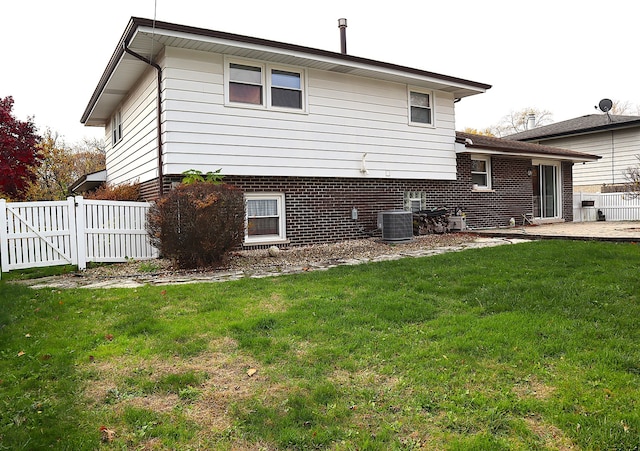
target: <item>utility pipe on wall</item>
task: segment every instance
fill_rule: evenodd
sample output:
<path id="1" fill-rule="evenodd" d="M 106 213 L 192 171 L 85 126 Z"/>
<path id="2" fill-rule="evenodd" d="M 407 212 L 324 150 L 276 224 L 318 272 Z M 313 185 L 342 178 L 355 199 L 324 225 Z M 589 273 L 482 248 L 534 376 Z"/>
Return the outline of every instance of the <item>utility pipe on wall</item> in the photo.
<path id="1" fill-rule="evenodd" d="M 129 49 L 126 40 L 123 44 L 123 48 L 125 52 L 142 61 L 155 68 L 157 72 L 157 147 L 158 151 L 157 153 L 158 175 L 158 191 L 159 197 L 163 197 L 163 154 L 161 128 L 161 95 L 162 69 L 158 64 L 147 58 Z"/>

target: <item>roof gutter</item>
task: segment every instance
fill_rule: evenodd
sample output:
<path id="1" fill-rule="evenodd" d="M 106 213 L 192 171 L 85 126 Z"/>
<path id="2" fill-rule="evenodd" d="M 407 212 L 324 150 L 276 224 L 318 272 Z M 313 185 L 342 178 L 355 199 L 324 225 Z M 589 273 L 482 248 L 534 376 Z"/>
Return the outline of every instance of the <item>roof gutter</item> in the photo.
<path id="1" fill-rule="evenodd" d="M 157 100 L 156 98 L 157 106 L 157 157 L 158 179 L 158 191 L 159 197 L 163 197 L 163 153 L 161 127 L 161 97 L 162 69 L 158 64 L 128 48 L 128 42 L 125 40 L 122 47 L 125 52 L 155 68 L 157 72 Z"/>

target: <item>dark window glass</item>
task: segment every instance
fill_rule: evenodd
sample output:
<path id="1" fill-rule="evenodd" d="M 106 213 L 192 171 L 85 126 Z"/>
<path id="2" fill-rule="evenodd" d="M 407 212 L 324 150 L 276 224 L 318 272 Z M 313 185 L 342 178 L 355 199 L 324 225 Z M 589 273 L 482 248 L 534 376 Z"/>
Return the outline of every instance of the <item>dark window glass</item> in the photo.
<path id="1" fill-rule="evenodd" d="M 279 235 L 279 218 L 275 217 L 266 217 L 262 218 L 248 218 L 248 236 L 276 235 Z"/>
<path id="2" fill-rule="evenodd" d="M 258 105 L 262 105 L 262 69 L 258 67 L 235 64 L 230 64 L 230 68 L 229 75 L 230 79 L 229 84 L 229 101 L 234 102 Z"/>
<path id="3" fill-rule="evenodd" d="M 271 100 L 272 106 L 281 107 L 293 108 L 300 109 L 302 108 L 302 92 L 300 91 L 276 88 L 272 88 L 271 92 L 272 94 L 272 98 Z"/>
<path id="4" fill-rule="evenodd" d="M 480 186 L 488 186 L 487 183 L 487 178 L 486 174 L 472 174 L 472 183 L 477 185 Z"/>
<path id="5" fill-rule="evenodd" d="M 427 124 L 431 124 L 431 113 L 430 109 L 423 108 L 419 107 L 411 107 L 411 122 L 414 122 Z"/>
<path id="6" fill-rule="evenodd" d="M 262 105 L 262 86 L 256 85 L 249 85 L 230 82 L 229 85 L 229 101 L 232 102 L 245 103 L 258 105 Z"/>
<path id="7" fill-rule="evenodd" d="M 416 92 L 410 92 L 410 106 L 411 122 L 427 124 L 431 124 L 432 122 L 431 115 L 430 98 L 429 94 L 420 93 Z"/>
<path id="8" fill-rule="evenodd" d="M 271 105 L 277 107 L 282 107 L 298 109 L 302 109 L 301 75 L 298 73 L 279 70 L 271 70 Z"/>

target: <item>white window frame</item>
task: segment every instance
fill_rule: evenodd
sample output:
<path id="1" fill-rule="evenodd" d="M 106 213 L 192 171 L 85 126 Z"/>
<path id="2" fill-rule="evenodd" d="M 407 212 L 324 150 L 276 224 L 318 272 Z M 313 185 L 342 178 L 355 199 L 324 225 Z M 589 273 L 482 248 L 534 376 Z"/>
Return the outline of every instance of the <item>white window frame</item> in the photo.
<path id="1" fill-rule="evenodd" d="M 263 109 L 265 106 L 265 98 L 266 94 L 265 83 L 265 64 L 248 61 L 236 60 L 225 61 L 225 103 L 228 105 L 239 106 L 247 108 L 254 108 Z M 234 80 L 231 79 L 231 64 L 260 68 L 260 83 L 259 85 L 249 82 L 245 82 L 242 84 L 252 85 L 261 87 L 261 98 L 259 104 L 255 104 L 243 102 L 232 102 L 230 99 L 230 90 L 229 86 Z"/>
<path id="2" fill-rule="evenodd" d="M 408 121 L 409 125 L 416 126 L 426 127 L 431 128 L 435 128 L 435 99 L 433 91 L 409 86 L 407 88 L 407 107 Z M 413 93 L 427 95 L 429 99 L 429 105 L 428 109 L 430 113 L 430 123 L 419 122 L 412 121 L 412 111 L 411 94 Z M 419 106 L 415 106 L 419 108 L 424 108 Z"/>
<path id="3" fill-rule="evenodd" d="M 473 186 L 472 186 L 474 190 L 492 190 L 492 184 L 491 157 L 487 155 L 471 155 L 471 161 L 477 160 L 478 161 L 485 161 L 485 171 L 473 171 L 472 167 L 471 173 L 472 179 L 474 174 L 482 174 L 486 176 L 486 185 L 474 184 L 472 180 Z"/>
<path id="4" fill-rule="evenodd" d="M 119 108 L 115 113 L 112 118 L 111 126 L 112 146 L 114 146 L 122 140 L 123 135 L 122 118 L 122 114 Z"/>
<path id="5" fill-rule="evenodd" d="M 279 221 L 278 225 L 279 233 L 271 235 L 249 236 L 248 223 L 249 219 L 248 214 L 248 208 L 245 209 L 245 244 L 256 244 L 279 243 L 287 242 L 286 236 L 285 197 L 285 193 L 245 193 L 245 203 L 247 203 L 251 200 L 277 200 L 277 212 L 279 217 Z"/>
<path id="6" fill-rule="evenodd" d="M 246 60 L 235 58 L 225 58 L 224 67 L 224 84 L 225 106 L 255 109 L 264 109 L 287 112 L 298 113 L 307 113 L 307 105 L 308 87 L 306 70 L 299 68 L 250 60 Z M 240 102 L 231 102 L 229 92 L 229 84 L 232 80 L 230 75 L 231 69 L 231 64 L 236 64 L 261 68 L 262 103 L 260 105 Z M 272 105 L 272 71 L 276 70 L 299 74 L 300 78 L 301 104 L 301 108 L 292 108 Z"/>
<path id="7" fill-rule="evenodd" d="M 288 67 L 272 65 L 267 65 L 267 100 L 268 106 L 272 109 L 295 112 L 306 112 L 306 92 L 307 94 L 305 70 Z M 301 108 L 296 108 L 277 106 L 272 105 L 272 90 L 274 87 L 272 84 L 272 75 L 274 70 L 298 74 L 300 78 L 300 88 L 299 88 L 301 99 Z M 286 88 L 284 89 L 297 90 L 294 88 Z M 284 88 L 280 87 L 276 86 L 276 88 Z"/>
<path id="8" fill-rule="evenodd" d="M 415 212 L 419 211 L 423 210 L 422 205 L 422 199 L 417 197 L 413 197 L 409 199 L 409 205 L 410 211 L 413 213 L 417 213 Z M 419 207 L 418 210 L 414 211 L 414 203 L 417 202 Z"/>

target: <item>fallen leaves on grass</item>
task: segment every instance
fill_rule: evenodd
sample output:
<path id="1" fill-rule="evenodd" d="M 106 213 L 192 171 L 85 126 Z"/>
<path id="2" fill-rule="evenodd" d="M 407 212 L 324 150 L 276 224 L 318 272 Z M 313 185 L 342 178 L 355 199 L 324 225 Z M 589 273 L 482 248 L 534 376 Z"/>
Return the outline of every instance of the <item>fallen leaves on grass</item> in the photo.
<path id="1" fill-rule="evenodd" d="M 114 430 L 109 429 L 104 426 L 102 426 L 99 428 L 101 432 L 101 438 L 102 442 L 109 443 L 110 443 L 115 439 L 116 433 Z"/>

